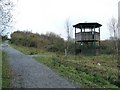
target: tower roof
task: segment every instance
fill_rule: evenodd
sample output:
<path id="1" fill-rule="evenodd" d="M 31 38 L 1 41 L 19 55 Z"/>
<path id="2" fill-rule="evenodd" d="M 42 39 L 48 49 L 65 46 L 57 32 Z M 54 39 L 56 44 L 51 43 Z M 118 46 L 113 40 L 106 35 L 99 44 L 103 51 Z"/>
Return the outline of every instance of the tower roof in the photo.
<path id="1" fill-rule="evenodd" d="M 84 28 L 98 28 L 102 26 L 101 24 L 94 22 L 96 23 L 79 23 L 75 25 L 73 25 L 73 27 L 77 28 L 81 28 L 79 29 Z"/>

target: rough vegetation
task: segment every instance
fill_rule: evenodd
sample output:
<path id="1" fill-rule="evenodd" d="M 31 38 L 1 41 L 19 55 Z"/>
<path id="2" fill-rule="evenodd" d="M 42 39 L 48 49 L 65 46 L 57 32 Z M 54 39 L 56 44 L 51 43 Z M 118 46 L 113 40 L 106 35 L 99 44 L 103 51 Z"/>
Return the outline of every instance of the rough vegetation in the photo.
<path id="1" fill-rule="evenodd" d="M 67 78 L 79 83 L 81 87 L 93 87 L 112 88 L 116 88 L 120 87 L 117 81 L 118 79 L 118 63 L 116 53 L 116 49 L 114 46 L 114 42 L 113 40 L 109 40 L 101 41 L 100 52 L 97 56 L 90 56 L 79 54 L 77 54 L 77 56 L 74 55 L 75 51 L 74 40 L 71 39 L 69 42 L 69 46 L 68 50 L 70 55 L 64 56 L 64 51 L 66 48 L 66 41 L 59 36 L 54 33 L 41 34 L 41 35 L 29 32 L 24 31 L 17 31 L 11 34 L 11 40 L 12 46 L 18 49 L 26 54 L 32 55 L 33 54 L 42 54 L 39 56 L 34 58 L 41 62 L 47 65 L 52 68 L 59 73 Z M 77 44 L 77 48 L 80 48 L 80 46 L 81 45 Z M 90 49 L 86 47 L 85 49 Z"/>
<path id="2" fill-rule="evenodd" d="M 64 52 L 65 44 L 65 43 L 64 39 L 60 37 L 60 36 L 53 33 L 46 33 L 46 35 L 42 34 L 40 35 L 36 33 L 36 34 L 29 32 L 16 31 L 16 33 L 15 31 L 12 35 L 11 33 L 11 43 L 15 43 L 14 44 L 23 46 L 30 47 L 38 48 L 44 50 L 51 51 L 55 52 L 56 51 Z"/>
<path id="3" fill-rule="evenodd" d="M 71 55 L 66 58 L 65 56 L 59 55 L 47 55 L 49 56 L 45 56 L 33 57 L 38 61 L 43 63 L 54 69 L 62 75 L 74 81 L 79 83 L 81 87 L 87 87 L 104 88 L 117 88 L 119 87 L 116 83 L 117 78 L 118 80 L 118 75 L 117 60 L 114 58 L 117 58 L 113 55 L 108 55 L 92 56 L 76 56 L 76 57 Z"/>
<path id="4" fill-rule="evenodd" d="M 2 86 L 2 51 L 0 49 L 0 90 Z"/>
<path id="5" fill-rule="evenodd" d="M 11 88 L 10 74 L 9 63 L 8 65 L 7 57 L 7 53 L 3 52 L 2 55 L 2 88 Z"/>
<path id="6" fill-rule="evenodd" d="M 37 33 L 34 33 L 26 31 L 15 31 L 15 32 L 11 34 L 11 43 L 16 44 L 14 45 L 29 47 L 31 48 L 35 48 L 40 50 L 45 51 L 55 52 L 64 53 L 64 52 L 67 47 L 68 42 L 66 41 L 58 35 L 54 33 L 50 32 L 51 33 L 41 34 L 41 35 Z M 101 41 L 101 44 L 99 48 L 100 48 L 100 53 L 103 54 L 116 54 L 116 48 L 113 46 L 115 46 L 114 44 L 114 40 L 103 40 L 105 41 Z M 74 54 L 75 52 L 74 39 L 71 39 L 70 37 L 69 44 L 68 53 L 70 54 Z M 81 46 L 77 43 L 76 49 L 78 50 L 77 54 L 78 52 L 79 54 L 79 48 L 81 48 L 81 50 L 85 51 L 90 49 L 90 47 L 85 46 Z"/>

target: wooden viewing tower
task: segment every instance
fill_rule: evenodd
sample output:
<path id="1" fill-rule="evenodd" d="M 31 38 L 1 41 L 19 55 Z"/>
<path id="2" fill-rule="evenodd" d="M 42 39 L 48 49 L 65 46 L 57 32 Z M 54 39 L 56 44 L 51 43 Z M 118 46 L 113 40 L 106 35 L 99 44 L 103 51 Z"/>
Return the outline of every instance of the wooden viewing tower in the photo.
<path id="1" fill-rule="evenodd" d="M 72 26 L 75 28 L 75 54 L 80 53 L 86 54 L 86 53 L 90 54 L 88 53 L 92 54 L 90 53 L 95 54 L 99 51 L 100 41 L 100 28 L 102 25 L 98 23 L 79 23 L 75 25 Z M 76 45 L 77 43 L 77 47 Z"/>

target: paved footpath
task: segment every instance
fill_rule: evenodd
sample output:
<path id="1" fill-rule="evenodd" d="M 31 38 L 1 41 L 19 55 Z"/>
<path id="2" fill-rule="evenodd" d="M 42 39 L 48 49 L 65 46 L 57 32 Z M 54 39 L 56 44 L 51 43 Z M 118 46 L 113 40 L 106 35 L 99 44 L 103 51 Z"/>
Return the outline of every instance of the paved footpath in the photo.
<path id="1" fill-rule="evenodd" d="M 8 46 L 4 46 L 6 47 L 3 47 L 3 51 L 4 49 L 8 54 L 8 60 L 10 65 L 12 77 L 12 82 L 13 88 L 76 88 L 76 85 L 71 82 L 69 82 L 62 77 L 58 75 L 49 68 L 46 66 L 40 63 L 39 63 L 31 57 L 23 54 L 15 49 Z"/>

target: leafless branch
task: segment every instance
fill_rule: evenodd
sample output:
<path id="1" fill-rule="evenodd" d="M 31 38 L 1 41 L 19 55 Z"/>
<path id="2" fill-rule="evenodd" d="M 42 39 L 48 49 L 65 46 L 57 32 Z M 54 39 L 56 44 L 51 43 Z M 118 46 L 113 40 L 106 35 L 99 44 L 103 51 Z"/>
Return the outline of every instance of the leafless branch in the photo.
<path id="1" fill-rule="evenodd" d="M 14 6 L 13 2 L 10 0 L 0 0 L 0 35 L 2 35 L 5 31 L 6 33 L 6 29 L 10 27 L 11 27 L 11 22 L 12 24 L 13 18 L 12 11 Z"/>

